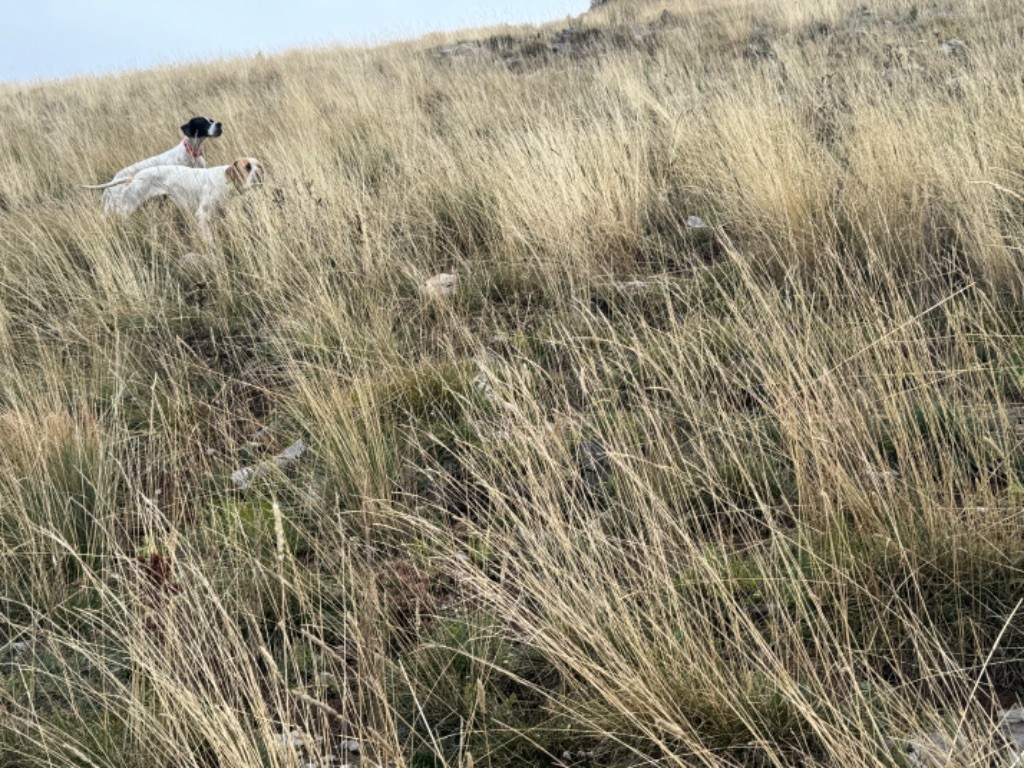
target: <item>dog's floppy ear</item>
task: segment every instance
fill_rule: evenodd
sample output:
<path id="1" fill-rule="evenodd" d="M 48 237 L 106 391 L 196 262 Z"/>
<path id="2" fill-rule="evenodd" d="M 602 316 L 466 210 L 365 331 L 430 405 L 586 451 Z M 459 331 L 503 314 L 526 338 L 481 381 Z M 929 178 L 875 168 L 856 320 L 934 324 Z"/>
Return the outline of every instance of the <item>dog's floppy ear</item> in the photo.
<path id="1" fill-rule="evenodd" d="M 263 166 L 259 161 L 249 157 L 250 162 L 249 169 L 251 171 L 251 175 L 255 184 L 259 185 L 263 184 L 265 173 Z"/>
<path id="2" fill-rule="evenodd" d="M 179 128 L 185 137 L 189 138 L 196 138 L 196 130 L 191 121 L 190 122 L 184 124 Z"/>
<path id="3" fill-rule="evenodd" d="M 237 160 L 226 169 L 226 176 L 229 182 L 237 188 L 242 188 L 247 181 L 248 175 L 244 167 L 247 161 L 244 157 Z"/>

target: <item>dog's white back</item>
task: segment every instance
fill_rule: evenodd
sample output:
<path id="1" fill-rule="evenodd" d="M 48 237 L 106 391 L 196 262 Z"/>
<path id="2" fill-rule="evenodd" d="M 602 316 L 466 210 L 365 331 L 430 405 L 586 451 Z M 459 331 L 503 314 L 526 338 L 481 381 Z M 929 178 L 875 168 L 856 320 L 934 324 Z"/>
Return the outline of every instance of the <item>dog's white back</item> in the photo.
<path id="1" fill-rule="evenodd" d="M 165 165 L 195 168 L 206 168 L 205 159 L 202 154 L 195 154 L 188 152 L 185 141 L 160 154 L 139 161 L 117 172 L 112 180 L 119 180 L 133 176 L 140 171 L 146 168 Z"/>
<path id="2" fill-rule="evenodd" d="M 168 197 L 180 208 L 194 215 L 202 235 L 208 242 L 212 237 L 210 222 L 233 191 L 243 191 L 263 181 L 263 168 L 255 158 L 239 158 L 234 164 L 207 168 L 191 168 L 183 166 L 156 166 L 142 169 L 135 175 L 108 189 L 117 193 L 104 201 L 104 212 L 124 216 L 134 212 L 148 200 L 158 197 Z"/>

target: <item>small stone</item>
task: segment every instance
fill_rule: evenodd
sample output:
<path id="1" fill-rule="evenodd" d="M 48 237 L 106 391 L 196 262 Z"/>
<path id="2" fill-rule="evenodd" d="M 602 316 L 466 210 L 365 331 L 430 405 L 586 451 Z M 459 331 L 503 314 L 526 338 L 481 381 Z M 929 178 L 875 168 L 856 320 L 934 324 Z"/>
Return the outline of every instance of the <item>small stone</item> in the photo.
<path id="1" fill-rule="evenodd" d="M 495 393 L 489 377 L 485 371 L 481 371 L 472 381 L 473 386 L 481 395 L 484 399 L 493 405 L 509 410 L 515 410 L 514 406 L 510 403 L 499 398 Z"/>
<path id="2" fill-rule="evenodd" d="M 486 400 L 493 401 L 495 397 L 492 385 L 490 383 L 489 378 L 485 372 L 480 372 L 472 381 L 474 387 Z"/>
<path id="3" fill-rule="evenodd" d="M 11 659 L 15 660 L 25 654 L 30 650 L 30 646 L 29 642 L 21 641 L 10 642 L 6 647 L 0 646 L 0 655 L 5 651 L 9 654 Z"/>
<path id="4" fill-rule="evenodd" d="M 289 446 L 268 461 L 255 466 L 241 468 L 232 473 L 231 478 L 236 487 L 242 490 L 248 490 L 254 482 L 266 476 L 272 466 L 282 470 L 299 460 L 308 450 L 307 444 L 301 439 Z"/>
<path id="5" fill-rule="evenodd" d="M 280 468 L 284 468 L 301 458 L 309 448 L 301 438 L 276 455 L 273 459 L 274 463 Z"/>
<path id="6" fill-rule="evenodd" d="M 700 217 L 695 215 L 690 215 L 687 219 L 685 223 L 687 229 L 698 229 L 705 228 L 708 226 L 705 220 Z"/>
<path id="7" fill-rule="evenodd" d="M 343 749 L 348 752 L 352 754 L 358 754 L 361 749 L 360 743 L 356 740 L 350 739 L 342 743 Z"/>
<path id="8" fill-rule="evenodd" d="M 905 741 L 905 748 L 908 764 L 916 768 L 942 768 L 956 763 L 949 761 L 963 748 L 960 744 L 953 745 L 941 734 L 937 731 L 912 737 Z"/>
<path id="9" fill-rule="evenodd" d="M 1007 710 L 1003 710 L 999 711 L 1000 728 L 1010 742 L 1019 749 L 1024 749 L 1024 708 L 1019 707 Z"/>
<path id="10" fill-rule="evenodd" d="M 457 278 L 454 274 L 440 273 L 426 281 L 421 288 L 422 292 L 428 296 L 437 297 L 449 297 L 455 294 L 457 282 Z"/>
<path id="11" fill-rule="evenodd" d="M 967 47 L 965 42 L 957 38 L 951 38 L 951 39 L 939 45 L 939 50 L 946 55 L 951 55 Z"/>
<path id="12" fill-rule="evenodd" d="M 256 476 L 256 467 L 244 467 L 232 473 L 231 478 L 236 487 L 242 490 L 248 490 Z"/>

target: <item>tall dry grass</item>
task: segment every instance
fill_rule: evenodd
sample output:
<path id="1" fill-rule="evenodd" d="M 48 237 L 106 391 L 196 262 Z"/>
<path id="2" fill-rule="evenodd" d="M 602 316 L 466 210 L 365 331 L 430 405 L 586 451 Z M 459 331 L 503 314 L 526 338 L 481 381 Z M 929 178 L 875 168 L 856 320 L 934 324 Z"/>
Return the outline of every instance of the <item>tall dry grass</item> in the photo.
<path id="1" fill-rule="evenodd" d="M 901 3 L 608 2 L 570 28 L 503 29 L 426 40 L 371 50 L 319 50 L 0 90 L 0 513 L 0 762 L 5 768 L 328 765 L 327 755 L 366 766 L 993 765 L 1008 760 L 996 721 L 1024 690 L 1022 487 L 1022 82 L 1020 12 L 1007 0 Z M 224 120 L 225 136 L 208 146 L 212 163 L 252 154 L 267 166 L 267 187 L 232 200 L 213 248 L 202 248 L 187 217 L 157 204 L 126 221 L 101 218 L 95 196 L 78 188 L 170 145 L 176 124 L 194 112 Z M 313 447 L 299 462 L 239 491 L 230 476 L 301 438 Z M 418 285 L 441 270 L 460 279 L 451 299 L 425 298 Z"/>

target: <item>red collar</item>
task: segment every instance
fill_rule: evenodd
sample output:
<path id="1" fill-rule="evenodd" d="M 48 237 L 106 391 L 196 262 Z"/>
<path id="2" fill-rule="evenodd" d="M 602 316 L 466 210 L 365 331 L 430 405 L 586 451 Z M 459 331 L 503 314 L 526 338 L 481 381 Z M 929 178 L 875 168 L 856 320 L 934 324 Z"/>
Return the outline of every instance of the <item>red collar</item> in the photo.
<path id="1" fill-rule="evenodd" d="M 203 156 L 203 152 L 201 148 L 193 148 L 190 144 L 187 138 L 182 141 L 187 153 L 192 157 L 197 159 Z"/>

